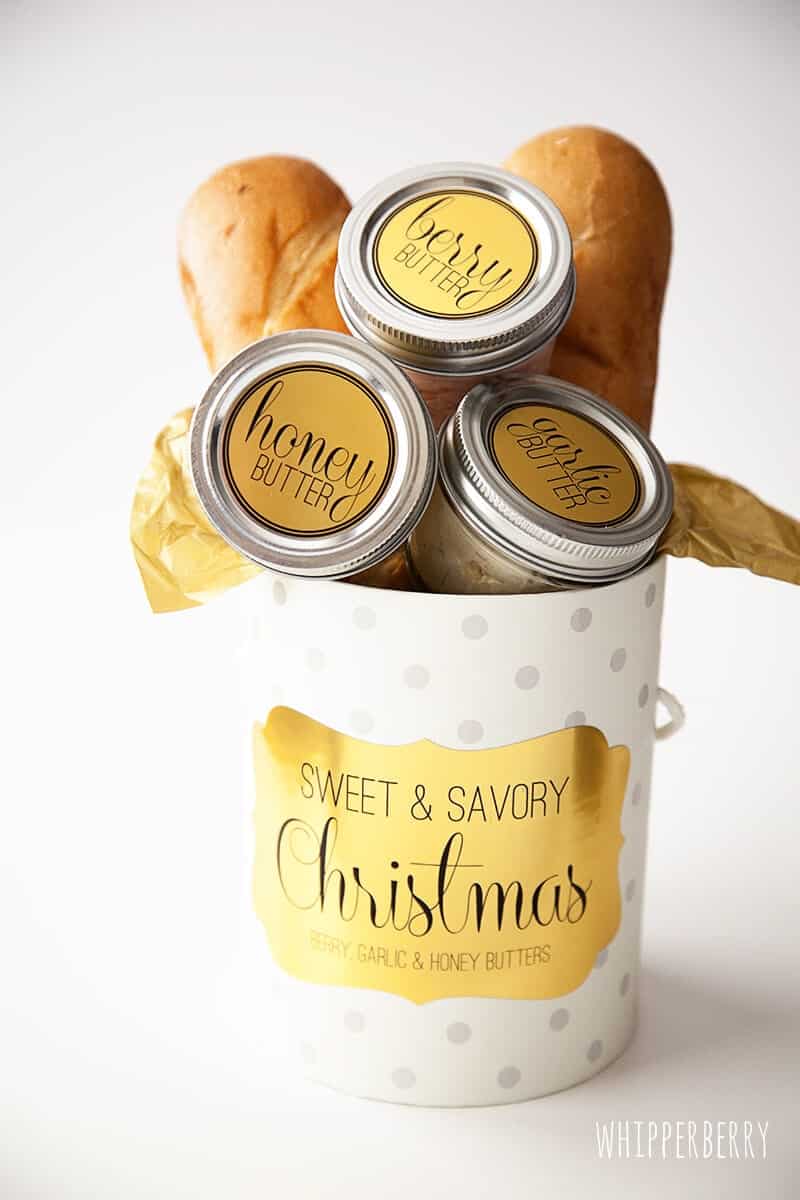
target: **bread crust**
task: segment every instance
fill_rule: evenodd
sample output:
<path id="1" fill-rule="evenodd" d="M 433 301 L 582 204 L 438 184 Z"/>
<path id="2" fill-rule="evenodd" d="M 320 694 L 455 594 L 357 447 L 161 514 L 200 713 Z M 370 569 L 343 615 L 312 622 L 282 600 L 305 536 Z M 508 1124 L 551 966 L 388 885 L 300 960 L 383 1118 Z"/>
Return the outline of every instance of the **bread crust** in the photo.
<path id="1" fill-rule="evenodd" d="M 646 430 L 650 428 L 658 361 L 659 328 L 669 269 L 672 239 L 671 217 L 666 192 L 655 169 L 635 146 L 614 134 L 600 128 L 577 126 L 548 131 L 521 146 L 506 160 L 505 168 L 537 185 L 555 201 L 567 221 L 572 236 L 578 289 L 572 315 L 556 341 L 550 373 L 583 386 L 618 406 Z"/>
<path id="2" fill-rule="evenodd" d="M 333 283 L 339 230 L 351 207 L 343 191 L 323 170 L 308 160 L 282 156 L 265 156 L 231 164 L 216 172 L 193 193 L 180 219 L 178 235 L 179 273 L 184 296 L 211 368 L 216 371 L 241 348 L 264 336 L 285 330 L 305 327 L 347 331 L 336 306 Z"/>

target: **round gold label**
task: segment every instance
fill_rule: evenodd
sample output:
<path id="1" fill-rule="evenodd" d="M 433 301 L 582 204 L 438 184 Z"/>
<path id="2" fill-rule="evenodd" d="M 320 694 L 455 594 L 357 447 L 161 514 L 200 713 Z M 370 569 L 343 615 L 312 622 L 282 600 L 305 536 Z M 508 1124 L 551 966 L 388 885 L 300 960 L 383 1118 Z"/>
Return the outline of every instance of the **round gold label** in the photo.
<path id="1" fill-rule="evenodd" d="M 405 203 L 388 217 L 377 234 L 374 247 L 374 267 L 385 288 L 400 302 L 420 313 L 445 318 L 462 318 L 487 314 L 514 301 L 535 276 L 539 255 L 536 234 L 522 215 L 505 201 L 485 193 L 455 190 L 429 193 Z"/>
<path id="2" fill-rule="evenodd" d="M 324 364 L 281 368 L 264 377 L 239 399 L 227 422 L 222 441 L 223 465 L 231 488 L 252 519 L 271 529 L 297 536 L 315 536 L 348 527 L 366 515 L 379 501 L 391 478 L 395 460 L 395 438 L 392 424 L 379 397 L 354 376 Z"/>
<path id="3" fill-rule="evenodd" d="M 587 418 L 554 406 L 531 403 L 509 408 L 497 418 L 490 432 L 489 449 L 496 464 L 504 476 L 522 495 L 549 513 L 580 524 L 612 526 L 626 519 L 637 507 L 641 490 L 640 477 L 626 451 L 614 436 Z"/>

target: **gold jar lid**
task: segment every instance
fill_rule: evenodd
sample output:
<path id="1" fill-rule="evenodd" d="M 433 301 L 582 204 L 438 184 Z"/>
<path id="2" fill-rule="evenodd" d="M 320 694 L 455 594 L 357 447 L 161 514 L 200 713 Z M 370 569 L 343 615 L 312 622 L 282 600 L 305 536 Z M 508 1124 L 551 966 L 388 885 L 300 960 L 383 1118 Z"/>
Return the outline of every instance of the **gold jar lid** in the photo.
<path id="1" fill-rule="evenodd" d="M 644 432 L 616 408 L 583 389 L 554 378 L 542 376 L 526 382 L 505 385 L 480 384 L 472 389 L 440 431 L 440 482 L 453 508 L 478 535 L 515 562 L 567 583 L 601 583 L 619 579 L 639 569 L 650 558 L 671 515 L 673 499 L 671 476 L 660 454 Z"/>
<path id="2" fill-rule="evenodd" d="M 342 334 L 313 330 L 278 334 L 254 343 L 235 356 L 216 376 L 194 414 L 190 436 L 191 471 L 195 488 L 208 519 L 231 545 L 259 564 L 287 574 L 333 578 L 346 576 L 380 562 L 405 542 L 428 504 L 436 473 L 436 441 L 428 411 L 412 383 L 389 359 L 370 347 Z"/>
<path id="3" fill-rule="evenodd" d="M 503 170 L 466 163 L 428 165 L 398 174 L 372 189 L 351 211 L 340 234 L 335 294 L 341 311 L 351 331 L 409 368 L 440 374 L 476 374 L 502 370 L 529 356 L 554 337 L 566 321 L 574 299 L 575 281 L 570 234 L 563 217 L 551 199 L 531 184 Z"/>

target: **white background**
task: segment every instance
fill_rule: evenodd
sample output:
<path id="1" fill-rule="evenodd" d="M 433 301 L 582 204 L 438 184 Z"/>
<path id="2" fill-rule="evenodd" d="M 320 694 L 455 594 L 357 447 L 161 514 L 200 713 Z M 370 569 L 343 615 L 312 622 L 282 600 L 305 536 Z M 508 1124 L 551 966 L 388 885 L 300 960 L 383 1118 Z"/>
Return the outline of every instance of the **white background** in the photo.
<path id="1" fill-rule="evenodd" d="M 411 164 L 446 158 L 498 161 L 533 133 L 565 122 L 603 123 L 641 144 L 662 172 L 673 203 L 676 250 L 663 331 L 655 436 L 667 459 L 696 462 L 742 481 L 780 507 L 798 510 L 798 360 L 797 9 L 787 2 L 679 4 L 403 3 L 3 3 L 0 73 L 4 95 L 0 241 L 3 427 L 2 486 L 2 825 L 0 829 L 0 1196 L 5 1200 L 93 1198 L 222 1200 L 457 1196 L 788 1197 L 797 1163 L 796 1076 L 800 1046 L 797 869 L 797 595 L 789 586 L 680 561 L 670 566 L 662 679 L 687 705 L 688 728 L 657 752 L 645 914 L 642 1028 L 634 1048 L 595 1081 L 545 1101 L 497 1110 L 427 1111 L 368 1104 L 314 1089 L 288 1074 L 265 983 L 264 944 L 243 896 L 240 726 L 229 688 L 233 605 L 157 619 L 148 612 L 126 541 L 129 499 L 155 432 L 173 412 L 199 399 L 208 375 L 176 283 L 175 218 L 194 186 L 225 161 L 274 150 L 317 158 L 355 198 L 374 180 Z M 597 1162 L 593 1122 L 607 1119 L 769 1121 L 767 1162 Z"/>

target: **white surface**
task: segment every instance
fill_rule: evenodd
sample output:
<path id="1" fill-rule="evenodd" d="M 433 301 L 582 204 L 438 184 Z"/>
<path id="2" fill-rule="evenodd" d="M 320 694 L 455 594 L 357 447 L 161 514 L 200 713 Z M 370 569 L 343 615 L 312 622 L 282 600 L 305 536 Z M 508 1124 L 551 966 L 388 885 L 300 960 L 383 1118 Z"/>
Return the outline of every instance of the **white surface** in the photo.
<path id="1" fill-rule="evenodd" d="M 197 399 L 207 374 L 179 294 L 174 264 L 175 214 L 195 184 L 223 161 L 275 149 L 317 157 L 356 196 L 374 179 L 411 163 L 450 157 L 496 160 L 539 128 L 586 119 L 621 130 L 648 150 L 669 185 L 677 231 L 654 432 L 667 458 L 693 461 L 732 475 L 784 508 L 798 508 L 796 101 L 797 16 L 790 5 L 477 5 L 282 4 L 2 5 L 3 156 L 1 248 L 5 439 L 2 497 L 4 731 L 0 887 L 2 922 L 0 1195 L 11 1200 L 351 1197 L 591 1195 L 605 1197 L 791 1196 L 798 1045 L 796 690 L 798 594 L 780 584 L 677 562 L 669 570 L 662 679 L 687 705 L 687 728 L 656 754 L 645 909 L 642 1027 L 633 1049 L 595 1081 L 550 1099 L 494 1111 L 411 1111 L 352 1101 L 299 1082 L 283 1069 L 282 1030 L 272 1022 L 261 933 L 249 915 L 241 878 L 240 733 L 228 696 L 226 607 L 158 619 L 148 614 L 125 540 L 130 493 L 155 431 L 171 412 Z M 767 1162 L 597 1161 L 593 1122 L 613 1118 L 769 1121 Z"/>

